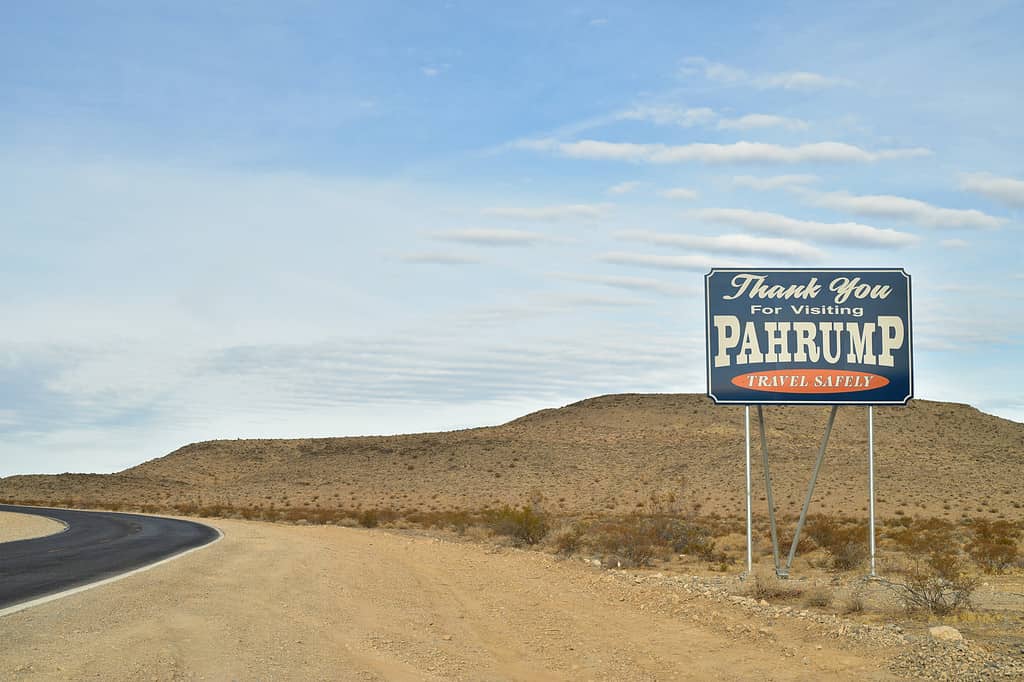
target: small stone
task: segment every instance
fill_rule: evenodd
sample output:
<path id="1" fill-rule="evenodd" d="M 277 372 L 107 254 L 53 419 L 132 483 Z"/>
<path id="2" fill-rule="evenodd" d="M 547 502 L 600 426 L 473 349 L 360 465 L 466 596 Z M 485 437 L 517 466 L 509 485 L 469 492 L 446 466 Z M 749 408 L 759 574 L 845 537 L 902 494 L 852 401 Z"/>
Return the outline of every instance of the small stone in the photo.
<path id="1" fill-rule="evenodd" d="M 941 641 L 963 641 L 963 637 L 959 630 L 950 626 L 935 626 L 928 629 L 932 638 Z"/>

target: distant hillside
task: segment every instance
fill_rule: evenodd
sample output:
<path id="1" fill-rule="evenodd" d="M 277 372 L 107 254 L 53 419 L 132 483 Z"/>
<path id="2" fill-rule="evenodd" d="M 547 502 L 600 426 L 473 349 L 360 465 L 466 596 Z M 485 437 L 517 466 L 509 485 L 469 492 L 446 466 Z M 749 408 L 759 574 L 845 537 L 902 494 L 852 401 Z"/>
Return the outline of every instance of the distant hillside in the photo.
<path id="1" fill-rule="evenodd" d="M 676 493 L 685 508 L 731 515 L 742 515 L 744 481 L 742 408 L 713 406 L 704 395 L 626 395 L 604 396 L 534 413 L 500 426 L 448 432 L 394 436 L 280 440 L 223 440 L 190 444 L 165 456 L 112 475 L 15 476 L 0 480 L 0 499 L 15 501 L 41 500 L 83 504 L 224 504 L 237 507 L 376 508 L 429 511 L 524 503 L 538 493 L 550 509 L 573 513 L 641 511 L 649 507 L 651 494 Z M 1024 425 L 988 415 L 966 405 L 918 400 L 907 407 L 876 408 L 876 466 L 879 515 L 887 517 L 916 514 L 1024 519 L 1021 490 L 1024 483 Z M 798 513 L 827 415 L 827 407 L 766 407 L 776 500 L 782 513 Z M 815 499 L 815 510 L 863 515 L 866 508 L 866 408 L 841 407 Z M 764 509 L 759 448 L 754 440 L 755 504 Z"/>

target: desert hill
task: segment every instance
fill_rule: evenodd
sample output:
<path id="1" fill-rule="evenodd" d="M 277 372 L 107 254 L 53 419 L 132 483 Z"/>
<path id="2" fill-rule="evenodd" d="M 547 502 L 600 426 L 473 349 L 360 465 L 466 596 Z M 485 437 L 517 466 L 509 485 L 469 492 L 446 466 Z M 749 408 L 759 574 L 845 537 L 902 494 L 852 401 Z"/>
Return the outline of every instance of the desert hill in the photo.
<path id="1" fill-rule="evenodd" d="M 534 413 L 499 426 L 444 432 L 394 436 L 275 440 L 221 440 L 190 444 L 165 456 L 111 475 L 13 476 L 0 480 L 0 499 L 7 501 L 116 506 L 223 505 L 236 508 L 385 509 L 400 511 L 473 510 L 541 498 L 548 509 L 569 514 L 616 513 L 650 510 L 653 498 L 674 494 L 684 510 L 740 516 L 743 512 L 743 408 L 715 406 L 703 395 L 623 395 L 604 396 Z M 881 517 L 924 515 L 1024 519 L 1024 425 L 982 413 L 967 405 L 918 400 L 905 407 L 876 408 L 875 423 L 877 510 Z M 798 514 L 827 416 L 827 408 L 770 406 L 765 410 L 776 503 L 783 514 Z M 862 516 L 867 508 L 866 408 L 841 406 L 815 497 L 814 510 Z M 764 509 L 762 468 L 754 421 L 753 464 L 755 511 Z"/>

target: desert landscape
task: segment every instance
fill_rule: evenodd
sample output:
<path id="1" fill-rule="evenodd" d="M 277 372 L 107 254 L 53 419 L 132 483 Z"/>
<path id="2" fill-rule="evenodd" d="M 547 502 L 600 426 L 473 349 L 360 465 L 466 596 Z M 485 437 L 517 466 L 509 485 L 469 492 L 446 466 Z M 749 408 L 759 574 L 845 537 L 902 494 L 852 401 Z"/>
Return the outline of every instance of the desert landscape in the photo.
<path id="1" fill-rule="evenodd" d="M 194 444 L 120 473 L 104 475 L 13 476 L 0 480 L 2 501 L 203 517 L 226 533 L 225 541 L 156 570 L 1 619 L 0 630 L 12 645 L 0 657 L 0 670 L 16 676 L 130 678 L 154 670 L 158 679 L 274 677 L 292 679 L 773 679 L 937 677 L 1009 679 L 1024 673 L 1024 565 L 1019 557 L 1023 518 L 1016 482 L 1024 479 L 1024 425 L 982 413 L 966 405 L 926 401 L 876 410 L 879 580 L 866 580 L 866 430 L 864 408 L 841 408 L 791 580 L 774 577 L 758 451 L 754 447 L 755 572 L 745 576 L 742 409 L 715 407 L 702 395 L 607 395 L 525 416 L 504 425 L 444 433 L 330 439 L 214 441 Z M 775 407 L 765 410 L 782 541 L 790 539 L 826 414 L 824 409 Z M 94 651 L 96 635 L 113 648 L 131 648 L 131 667 Z M 42 634 L 57 629 L 74 654 L 64 658 Z M 101 601 L 109 606 L 100 625 L 90 613 Z"/>
<path id="2" fill-rule="evenodd" d="M 61 503 L 72 506 L 195 512 L 199 508 L 282 513 L 298 510 L 311 518 L 319 511 L 375 510 L 399 515 L 467 511 L 527 504 L 538 497 L 552 513 L 571 515 L 616 514 L 651 511 L 651 496 L 673 496 L 684 511 L 740 518 L 744 513 L 743 408 L 713 405 L 703 394 L 603 396 L 531 414 L 499 426 L 448 432 L 394 436 L 281 440 L 233 440 L 196 443 L 118 473 L 107 475 L 10 476 L 0 480 L 0 499 L 12 503 Z M 964 517 L 1024 521 L 1024 505 L 1017 482 L 1024 480 L 1024 426 L 960 404 L 916 400 L 906 407 L 882 407 L 875 410 L 877 514 L 881 517 L 932 516 L 956 521 Z M 772 406 L 765 408 L 775 499 L 781 515 L 799 514 L 829 408 Z M 815 512 L 864 517 L 867 508 L 866 407 L 840 407 L 816 493 Z M 752 424 L 754 480 L 763 482 L 756 424 Z M 755 485 L 755 501 L 764 491 Z"/>

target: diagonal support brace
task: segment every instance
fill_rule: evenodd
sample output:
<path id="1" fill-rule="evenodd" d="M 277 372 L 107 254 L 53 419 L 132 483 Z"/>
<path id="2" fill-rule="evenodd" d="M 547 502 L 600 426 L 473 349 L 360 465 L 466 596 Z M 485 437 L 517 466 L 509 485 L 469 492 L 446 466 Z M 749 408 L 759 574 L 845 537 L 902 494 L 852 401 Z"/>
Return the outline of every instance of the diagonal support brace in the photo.
<path id="1" fill-rule="evenodd" d="M 792 566 L 802 530 L 805 523 L 816 483 L 824 458 L 827 446 L 834 423 L 835 418 L 839 405 L 833 405 L 831 409 L 808 489 L 807 494 L 795 532 L 785 568 L 779 575 L 787 576 Z"/>

